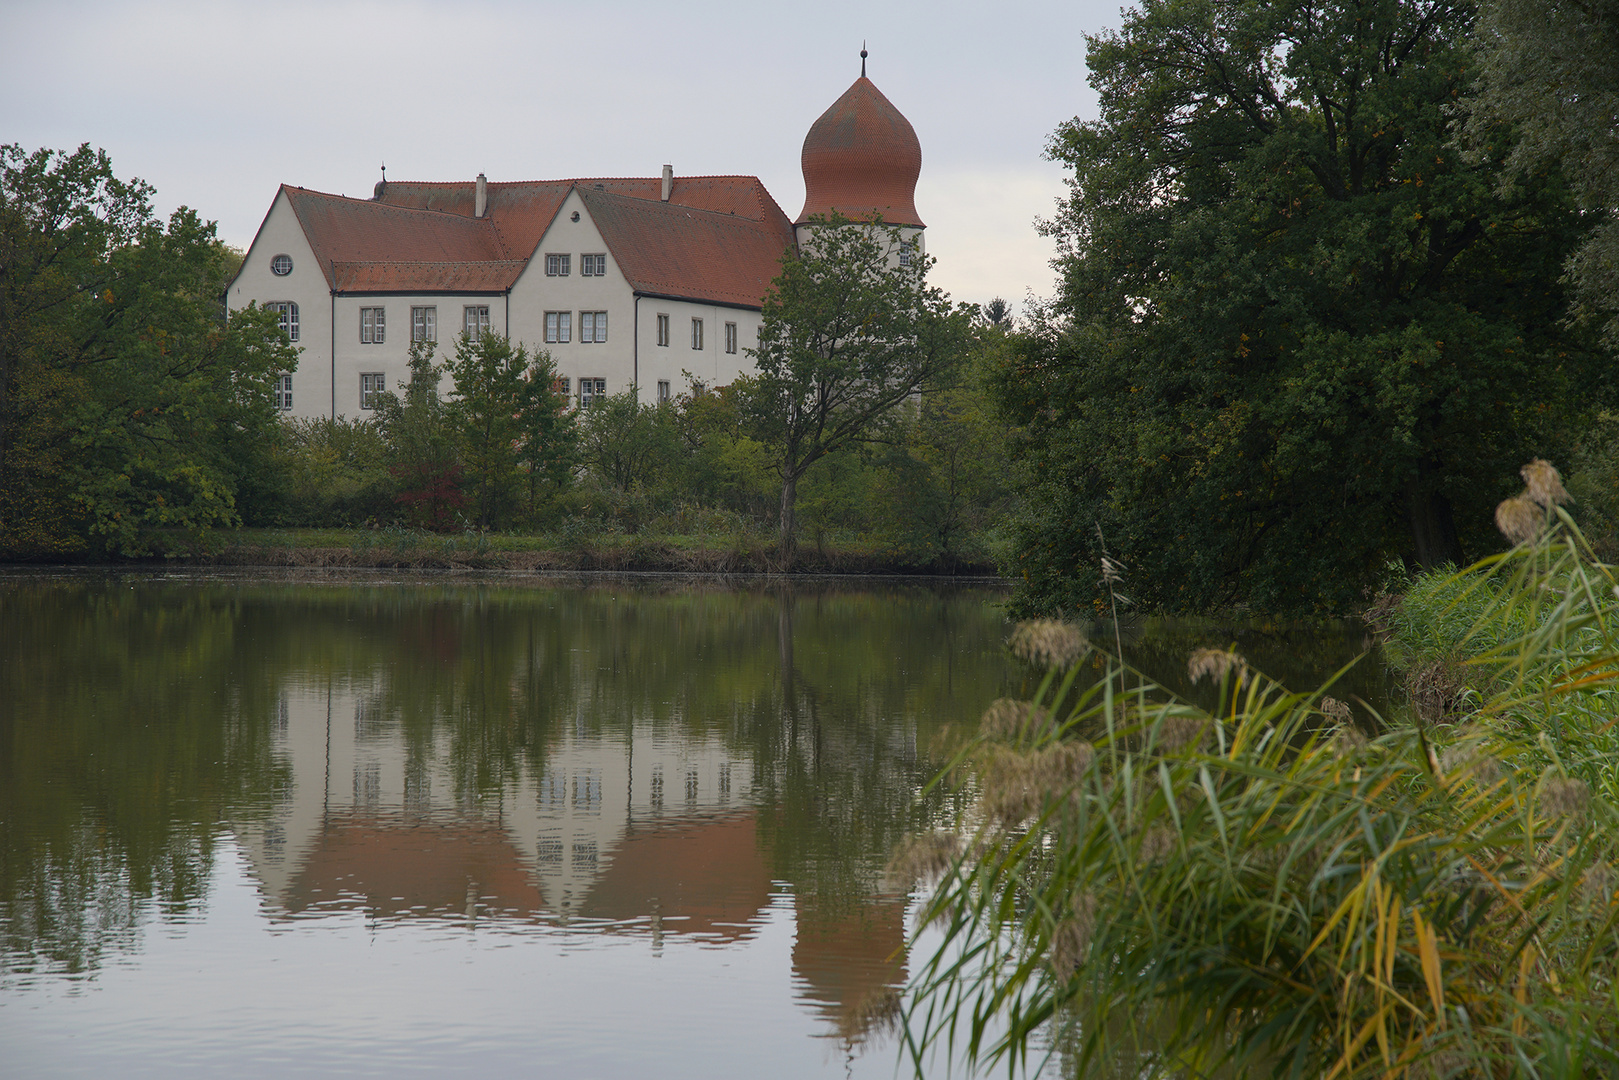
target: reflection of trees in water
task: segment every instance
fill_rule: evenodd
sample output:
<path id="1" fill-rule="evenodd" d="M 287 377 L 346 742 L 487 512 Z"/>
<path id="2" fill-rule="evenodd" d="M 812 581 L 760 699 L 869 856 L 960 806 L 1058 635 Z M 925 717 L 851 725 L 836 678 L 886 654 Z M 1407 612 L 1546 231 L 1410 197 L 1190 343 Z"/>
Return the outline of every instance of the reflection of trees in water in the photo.
<path id="1" fill-rule="evenodd" d="M 289 794 L 290 774 L 273 750 L 288 688 L 335 687 L 363 700 L 363 737 L 403 743 L 407 778 L 448 754 L 455 805 L 476 817 L 521 777 L 539 778 L 557 741 L 643 737 L 714 739 L 755 762 L 756 790 L 734 796 L 760 806 L 760 840 L 773 876 L 793 883 L 803 913 L 833 915 L 876 894 L 880 869 L 894 840 L 940 809 L 913 799 L 933 767 L 918 751 L 943 724 L 970 722 L 1003 681 L 1002 624 L 979 591 L 885 586 L 800 585 L 772 591 L 624 580 L 585 585 L 409 582 L 386 585 L 182 581 L 83 575 L 14 577 L 0 587 L 0 740 L 0 922 L 6 966 L 90 971 L 104 949 L 128 944 L 144 912 L 188 912 L 205 895 L 213 843 L 228 820 L 256 820 Z"/>
<path id="2" fill-rule="evenodd" d="M 176 591 L 115 579 L 25 579 L 7 584 L 0 605 L 0 747 L 0 935 L 5 945 L 0 964 L 11 970 L 90 971 L 106 948 L 127 944 L 148 906 L 167 917 L 191 911 L 203 893 L 215 840 L 229 806 L 251 804 L 284 786 L 284 778 L 269 754 L 270 725 L 276 700 L 273 677 L 252 659 L 240 636 L 240 609 L 227 592 Z"/>

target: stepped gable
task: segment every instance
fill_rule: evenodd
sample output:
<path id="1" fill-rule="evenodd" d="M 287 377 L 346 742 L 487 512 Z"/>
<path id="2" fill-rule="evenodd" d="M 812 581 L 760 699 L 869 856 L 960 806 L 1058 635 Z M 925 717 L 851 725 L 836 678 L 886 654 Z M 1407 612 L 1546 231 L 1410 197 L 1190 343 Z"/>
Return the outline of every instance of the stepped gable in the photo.
<path id="1" fill-rule="evenodd" d="M 864 74 L 811 126 L 803 145 L 801 162 L 806 188 L 806 204 L 795 222 L 800 225 L 812 216 L 837 212 L 859 221 L 880 215 L 887 224 L 924 227 L 913 202 L 921 165 L 921 147 L 913 127 Z"/>
<path id="2" fill-rule="evenodd" d="M 636 292 L 758 309 L 780 267 L 781 256 L 793 242 L 792 226 L 780 211 L 762 221 L 736 214 L 695 209 L 675 203 L 631 197 L 580 186 L 580 193 L 618 266 Z"/>

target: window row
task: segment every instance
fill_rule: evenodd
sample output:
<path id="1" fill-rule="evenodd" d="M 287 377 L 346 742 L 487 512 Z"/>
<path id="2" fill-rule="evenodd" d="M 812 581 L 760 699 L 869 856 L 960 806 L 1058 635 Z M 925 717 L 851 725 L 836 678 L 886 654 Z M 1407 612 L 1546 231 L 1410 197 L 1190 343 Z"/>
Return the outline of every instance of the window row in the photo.
<path id="1" fill-rule="evenodd" d="M 572 264 L 572 253 L 546 253 L 545 258 L 545 275 L 555 277 L 570 276 Z M 580 276 L 606 276 L 606 253 L 588 253 L 580 255 Z"/>
<path id="2" fill-rule="evenodd" d="M 588 408 L 598 399 L 607 397 L 606 379 L 597 377 L 582 377 L 578 379 L 576 392 L 570 377 L 558 377 L 555 387 L 560 394 L 582 408 Z M 359 375 L 359 407 L 364 410 L 374 410 L 379 406 L 381 396 L 387 392 L 386 375 L 381 372 L 366 372 Z M 272 381 L 273 399 L 277 410 L 290 412 L 293 408 L 292 374 L 279 372 Z M 671 400 L 671 386 L 669 380 L 658 380 L 656 390 L 657 402 L 666 403 Z"/>
<path id="3" fill-rule="evenodd" d="M 386 339 L 386 309 L 382 307 L 361 307 L 359 311 L 359 339 L 362 344 L 384 344 Z M 412 306 L 411 311 L 411 341 L 437 342 L 437 306 Z M 462 332 L 473 338 L 491 331 L 490 309 L 488 305 L 468 305 L 463 307 Z M 296 310 L 292 316 L 296 320 Z"/>
<path id="4" fill-rule="evenodd" d="M 604 311 L 579 311 L 579 342 L 583 344 L 608 342 L 608 313 Z M 545 343 L 550 344 L 568 343 L 572 341 L 572 311 L 547 311 L 545 315 Z"/>
<path id="5" fill-rule="evenodd" d="M 669 314 L 659 313 L 656 317 L 657 346 L 668 347 L 671 339 L 670 318 Z M 734 322 L 725 322 L 724 327 L 724 351 L 729 354 L 736 354 L 738 350 L 738 325 Z M 704 346 L 704 319 L 695 317 L 691 321 L 690 347 L 694 350 L 702 350 Z"/>

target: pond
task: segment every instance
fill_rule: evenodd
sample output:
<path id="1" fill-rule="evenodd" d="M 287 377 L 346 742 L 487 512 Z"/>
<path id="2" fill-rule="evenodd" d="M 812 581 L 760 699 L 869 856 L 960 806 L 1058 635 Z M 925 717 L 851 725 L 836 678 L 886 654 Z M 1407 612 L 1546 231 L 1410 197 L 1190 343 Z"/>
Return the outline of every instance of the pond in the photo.
<path id="1" fill-rule="evenodd" d="M 893 1076 L 897 1045 L 871 1026 L 872 1007 L 904 982 L 915 949 L 912 896 L 883 869 L 903 836 L 953 819 L 956 797 L 926 783 L 991 699 L 1028 692 L 1029 674 L 1006 657 L 999 588 L 892 581 L 732 582 L 675 578 L 65 572 L 0 571 L 0 1035 L 9 1071 L 21 1075 L 317 1075 L 842 1076 Z M 1123 628 L 1125 653 L 1173 686 L 1192 647 L 1235 643 L 1273 674 L 1317 683 L 1366 647 L 1360 626 L 1149 621 Z M 1353 693 L 1379 708 L 1387 690 L 1375 660 L 1352 671 Z"/>

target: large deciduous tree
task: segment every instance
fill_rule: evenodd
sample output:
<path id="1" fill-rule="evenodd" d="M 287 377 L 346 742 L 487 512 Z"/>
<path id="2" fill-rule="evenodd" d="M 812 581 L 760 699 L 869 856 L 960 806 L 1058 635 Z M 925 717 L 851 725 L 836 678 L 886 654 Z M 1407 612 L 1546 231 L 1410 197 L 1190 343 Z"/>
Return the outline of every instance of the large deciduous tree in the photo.
<path id="1" fill-rule="evenodd" d="M 1000 370 L 1000 397 L 1027 434 L 1018 449 L 1026 510 L 1017 523 L 1016 558 L 1028 608 L 1074 612 L 1099 602 L 1102 541 L 1133 570 L 1132 595 L 1171 610 L 1247 604 L 1261 609 L 1348 608 L 1391 556 L 1436 566 L 1491 544 L 1489 508 L 1523 459 L 1552 452 L 1590 354 L 1561 322 L 1566 300 L 1557 280 L 1581 224 L 1558 175 L 1546 171 L 1501 189 L 1502 144 L 1465 163 L 1450 143 L 1448 109 L 1469 87 L 1471 5 L 1450 0 L 1150 0 L 1127 14 L 1122 30 L 1090 39 L 1091 81 L 1100 93 L 1101 118 L 1061 126 L 1049 154 L 1073 170 L 1069 194 L 1046 229 L 1060 241 L 1060 296 Z"/>
<path id="2" fill-rule="evenodd" d="M 880 424 L 899 404 L 936 385 L 967 351 L 972 320 L 971 309 L 955 307 L 941 290 L 926 283 L 932 259 L 912 250 L 902 231 L 877 221 L 856 223 L 835 215 L 811 220 L 815 231 L 801 249 L 788 253 L 764 303 L 758 348 L 749 350 L 758 370 L 740 391 L 755 434 L 772 449 L 781 484 L 780 533 L 782 557 L 790 562 L 795 533 L 795 510 L 798 482 L 811 467 L 831 453 L 878 436 Z"/>
<path id="3" fill-rule="evenodd" d="M 268 472 L 275 420 L 272 376 L 296 367 L 296 352 L 278 331 L 274 314 L 253 309 L 226 317 L 221 296 L 238 258 L 193 211 L 181 207 L 165 224 L 153 219 L 148 185 L 116 178 L 107 155 L 84 146 L 68 153 L 0 146 L 0 551 L 13 556 L 46 556 L 88 551 L 140 554 L 150 550 L 157 530 L 180 528 L 194 533 L 240 521 L 238 500 L 274 487 Z"/>
<path id="4" fill-rule="evenodd" d="M 1481 64 L 1480 83 L 1465 107 L 1467 142 L 1486 154 L 1502 136 L 1501 126 L 1513 127 L 1513 142 L 1502 183 L 1506 188 L 1547 165 L 1558 165 L 1579 199 L 1590 229 L 1567 263 L 1581 314 L 1601 323 L 1607 347 L 1619 353 L 1619 0 L 1481 0 L 1474 41 Z"/>

